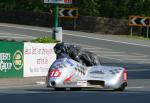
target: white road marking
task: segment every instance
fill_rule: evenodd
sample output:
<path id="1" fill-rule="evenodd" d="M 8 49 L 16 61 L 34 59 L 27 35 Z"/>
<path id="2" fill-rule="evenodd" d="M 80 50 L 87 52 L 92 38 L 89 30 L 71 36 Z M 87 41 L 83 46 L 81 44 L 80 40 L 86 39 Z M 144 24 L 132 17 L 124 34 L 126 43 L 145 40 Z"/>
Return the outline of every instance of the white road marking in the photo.
<path id="1" fill-rule="evenodd" d="M 114 60 L 120 61 L 123 62 L 121 61 L 126 61 L 135 62 L 139 64 L 142 62 L 147 63 L 148 62 L 149 64 L 150 59 L 146 58 L 147 56 L 148 55 L 133 53 L 134 54 L 130 54 L 128 55 L 127 53 L 123 52 L 115 52 L 110 49 L 104 48 L 100 48 L 92 46 L 76 44 L 76 45 L 83 46 L 85 47 L 87 50 L 87 48 L 88 47 L 89 52 L 90 51 L 94 53 L 95 53 L 99 54 L 97 55 L 103 58 Z M 94 50 L 97 49 L 102 49 L 100 51 L 98 50 Z M 86 47 L 84 46 L 87 46 Z M 141 62 L 138 62 L 139 61 Z"/>
<path id="2" fill-rule="evenodd" d="M 113 57 L 108 57 L 100 55 L 97 55 L 103 58 L 109 59 L 113 60 L 122 61 L 121 59 L 111 58 Z M 91 46 L 82 44 L 76 44 L 74 45 L 84 46 L 85 48 L 85 46 L 93 48 L 99 48 L 95 46 Z M 103 48 L 106 49 L 108 48 Z M 113 49 L 108 49 L 111 50 Z M 67 42 L 66 44 L 68 44 Z M 101 48 L 100 47 L 100 49 L 101 49 Z"/>
<path id="3" fill-rule="evenodd" d="M 25 36 L 20 37 L 12 36 L 0 36 L 0 37 L 7 38 L 30 38 L 34 39 L 36 37 L 29 37 L 31 36 L 27 37 L 23 37 Z"/>
<path id="4" fill-rule="evenodd" d="M 27 36 L 25 35 L 18 34 L 14 33 L 11 33 L 1 32 L 0 35 L 10 35 L 23 36 Z"/>
<path id="5" fill-rule="evenodd" d="M 131 53 L 134 55 L 138 55 L 143 56 L 144 55 L 145 57 L 145 54 L 135 53 Z"/>
<path id="6" fill-rule="evenodd" d="M 116 54 L 120 55 L 118 54 L 125 54 L 125 52 L 120 52 L 108 51 L 103 50 L 101 51 L 93 50 L 89 50 L 92 52 L 102 54 L 100 53 L 105 54 L 103 53 L 108 54 L 112 54 L 112 55 Z"/>
<path id="7" fill-rule="evenodd" d="M 86 49 L 102 49 L 107 50 L 111 50 L 113 49 L 105 48 L 101 48 L 96 46 L 92 46 L 83 44 L 76 44 L 74 45 L 82 46 Z"/>
<path id="8" fill-rule="evenodd" d="M 133 72 L 136 71 L 134 72 L 141 71 L 150 71 L 150 69 L 129 69 L 127 71 Z"/>
<path id="9" fill-rule="evenodd" d="M 124 61 L 122 59 L 112 58 L 114 57 L 109 57 L 101 55 L 97 55 L 100 57 L 113 60 L 122 61 Z"/>
<path id="10" fill-rule="evenodd" d="M 108 39 L 104 39 L 92 37 L 84 36 L 71 34 L 65 33 L 64 34 L 77 37 L 89 38 L 90 39 L 100 40 L 112 42 L 117 43 L 125 44 L 130 45 L 141 46 L 146 47 L 150 47 L 149 45 L 145 45 L 136 43 L 132 43 L 119 41 L 112 40 Z"/>
<path id="11" fill-rule="evenodd" d="M 125 87 L 128 89 L 142 89 L 146 87 L 144 87 Z"/>
<path id="12" fill-rule="evenodd" d="M 7 38 L 32 38 L 30 37 L 20 37 L 8 36 L 0 36 L 0 37 Z"/>
<path id="13" fill-rule="evenodd" d="M 3 24 L 5 25 L 0 24 L 0 26 L 7 27 L 15 28 L 19 29 L 30 30 L 36 31 L 47 32 L 52 32 L 52 30 L 45 30 L 39 29 L 33 28 L 35 29 L 27 27 L 15 26 L 9 25 Z"/>
<path id="14" fill-rule="evenodd" d="M 118 54 L 116 55 L 116 54 L 112 54 L 111 56 L 110 54 L 103 54 L 105 56 L 106 55 L 106 56 L 110 56 L 110 57 L 123 57 L 123 59 L 130 59 L 130 60 L 135 60 L 139 58 L 142 58 L 147 56 L 135 56 L 135 55 L 126 55 L 125 53 L 124 55 L 120 55 Z M 144 59 L 140 59 L 140 60 L 144 60 Z M 135 59 L 135 58 L 137 58 Z"/>
<path id="15" fill-rule="evenodd" d="M 88 47 L 90 48 L 86 47 L 86 49 L 91 50 L 95 50 L 96 51 L 104 49 L 102 48 L 92 48 Z"/>
<path id="16" fill-rule="evenodd" d="M 125 60 L 138 61 L 150 61 L 150 59 L 146 58 L 141 59 L 143 58 L 137 58 L 133 59 L 132 57 L 132 59 L 128 58 L 122 58 Z"/>
<path id="17" fill-rule="evenodd" d="M 98 53 L 99 56 L 105 58 L 113 60 L 122 61 L 126 61 L 124 60 L 132 62 L 133 61 L 139 63 L 138 61 L 141 61 L 139 62 L 143 61 L 144 63 L 148 62 L 149 64 L 150 59 L 146 58 L 147 57 L 149 56 L 142 54 L 138 54 L 134 53 L 136 54 L 132 54 L 126 55 L 128 54 L 124 52 L 120 52 L 108 51 L 107 50 L 105 51 L 91 50 L 90 49 L 89 47 L 89 49 L 90 51 L 95 53 Z M 92 49 L 94 49 L 93 47 Z M 102 47 L 101 49 L 103 49 Z"/>
<path id="18" fill-rule="evenodd" d="M 121 62 L 125 61 L 129 63 L 132 63 L 143 64 L 143 63 L 150 64 L 150 59 L 145 59 L 147 58 L 143 59 L 137 58 L 136 59 L 126 58 L 121 58 L 121 59 L 113 57 L 114 56 L 101 55 L 99 55 L 100 57 L 112 60 L 116 60 Z"/>
<path id="19" fill-rule="evenodd" d="M 112 49 L 108 50 L 110 49 L 107 50 L 106 48 L 98 48 L 93 46 L 89 46 L 88 51 L 89 50 L 94 53 L 98 53 L 98 54 L 100 57 L 113 60 L 122 61 L 126 60 L 127 61 L 133 61 L 138 63 L 138 61 L 147 61 L 145 62 L 150 61 L 150 59 L 144 58 L 148 56 L 147 55 L 141 54 L 135 54 L 137 53 L 128 55 L 124 52 L 115 52 L 110 50 Z M 87 46 L 89 45 L 83 45 L 77 44 L 76 45 L 83 46 Z M 103 49 L 100 51 L 94 49 L 96 49 Z M 119 58 L 117 57 L 121 57 L 121 59 Z"/>
<path id="20" fill-rule="evenodd" d="M 131 63 L 131 62 L 135 62 L 139 64 L 146 63 L 150 63 L 150 59 L 145 59 L 147 58 L 143 59 L 138 58 L 136 59 L 124 58 L 118 59 L 120 58 L 116 58 L 112 56 L 104 55 L 97 55 L 100 57 L 112 60 L 115 60 L 123 62 L 123 61 L 127 61 Z"/>
<path id="21" fill-rule="evenodd" d="M 28 35 L 16 34 L 16 33 L 0 33 L 0 37 L 23 38 L 26 37 L 26 38 L 37 38 L 32 36 L 28 36 Z M 16 36 L 19 36 L 19 37 L 16 37 Z M 9 36 L 10 35 L 10 36 Z M 15 37 L 14 37 L 15 36 Z"/>
<path id="22" fill-rule="evenodd" d="M 148 64 L 149 66 L 150 62 L 150 61 L 140 61 L 136 63 L 141 64 Z"/>
<path id="23" fill-rule="evenodd" d="M 45 81 L 37 81 L 36 84 L 39 85 L 45 85 Z"/>
<path id="24" fill-rule="evenodd" d="M 131 45 L 141 46 L 146 47 L 150 47 L 149 45 L 145 45 L 136 43 L 132 43 L 119 41 L 107 39 L 96 38 L 94 37 L 85 36 L 81 35 L 83 36 L 79 35 L 75 34 L 77 35 L 69 33 L 62 33 L 65 35 L 73 36 L 77 37 L 81 37 L 86 38 L 98 40 L 108 41 L 111 42 L 124 44 Z M 18 26 L 13 26 L 15 25 L 11 26 L 13 25 L 0 24 L 0 26 L 6 27 L 10 27 L 15 28 L 29 30 L 39 31 L 46 32 L 53 32 L 50 30 L 45 30 L 39 29 L 33 28 L 35 29 L 31 28 Z"/>
<path id="25" fill-rule="evenodd" d="M 0 89 L 7 89 L 12 88 L 10 89 L 14 88 L 18 88 L 31 87 L 35 87 L 39 86 L 34 84 L 32 85 L 28 85 L 24 84 L 26 85 L 22 85 L 18 86 L 17 85 L 13 86 L 9 85 L 0 86 Z"/>

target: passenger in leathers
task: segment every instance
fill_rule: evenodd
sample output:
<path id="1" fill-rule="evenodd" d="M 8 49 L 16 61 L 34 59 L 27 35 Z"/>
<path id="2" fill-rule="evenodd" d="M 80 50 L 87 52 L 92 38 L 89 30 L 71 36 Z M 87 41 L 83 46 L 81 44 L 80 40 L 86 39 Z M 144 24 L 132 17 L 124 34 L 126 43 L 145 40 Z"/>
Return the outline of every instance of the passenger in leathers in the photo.
<path id="1" fill-rule="evenodd" d="M 100 65 L 100 57 L 99 57 L 95 54 L 90 52 L 85 49 L 82 49 L 81 47 L 74 45 L 66 45 L 63 43 L 57 43 L 54 48 L 54 50 L 57 56 L 57 60 L 59 58 L 68 57 L 66 58 L 71 58 L 76 61 L 82 63 L 84 65 L 89 66 Z"/>

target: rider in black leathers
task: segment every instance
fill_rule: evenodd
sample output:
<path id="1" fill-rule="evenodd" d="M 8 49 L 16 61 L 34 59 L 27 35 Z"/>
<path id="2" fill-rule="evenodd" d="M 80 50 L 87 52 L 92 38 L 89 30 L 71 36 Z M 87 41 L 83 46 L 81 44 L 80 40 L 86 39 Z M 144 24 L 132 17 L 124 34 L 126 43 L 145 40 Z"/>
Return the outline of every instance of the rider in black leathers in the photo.
<path id="1" fill-rule="evenodd" d="M 100 59 L 97 55 L 86 50 L 81 48 L 81 47 L 73 45 L 66 45 L 63 43 L 57 43 L 54 48 L 54 50 L 57 56 L 57 60 L 59 58 L 68 57 L 66 58 L 71 58 L 76 61 L 82 63 L 84 65 L 89 66 L 100 65 Z"/>

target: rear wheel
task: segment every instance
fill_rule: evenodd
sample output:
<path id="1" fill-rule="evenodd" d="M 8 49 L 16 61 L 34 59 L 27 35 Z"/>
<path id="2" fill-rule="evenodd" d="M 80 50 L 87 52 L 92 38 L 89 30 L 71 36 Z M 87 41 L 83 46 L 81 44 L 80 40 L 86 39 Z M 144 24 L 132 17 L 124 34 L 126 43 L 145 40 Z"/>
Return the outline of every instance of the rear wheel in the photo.
<path id="1" fill-rule="evenodd" d="M 70 88 L 70 91 L 81 91 L 83 89 L 79 87 L 80 88 Z"/>
<path id="2" fill-rule="evenodd" d="M 124 91 L 126 86 L 127 86 L 127 83 L 123 83 L 119 88 L 113 90 L 118 91 Z"/>

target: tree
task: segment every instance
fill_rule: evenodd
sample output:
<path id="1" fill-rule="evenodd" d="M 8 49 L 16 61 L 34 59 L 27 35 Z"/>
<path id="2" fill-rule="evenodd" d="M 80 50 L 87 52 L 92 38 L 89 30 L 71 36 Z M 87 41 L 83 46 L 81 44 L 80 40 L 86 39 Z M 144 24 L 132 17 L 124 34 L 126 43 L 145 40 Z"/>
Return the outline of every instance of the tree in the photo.
<path id="1" fill-rule="evenodd" d="M 79 0 L 78 3 L 79 11 L 82 15 L 86 15 L 97 16 L 99 13 L 99 9 L 98 11 L 99 5 L 97 2 L 100 0 Z"/>
<path id="2" fill-rule="evenodd" d="M 113 18 L 128 18 L 128 16 L 133 15 L 140 15 L 149 16 L 150 14 L 150 0 L 73 0 L 73 4 L 69 5 L 59 5 L 62 7 L 78 7 L 80 15 L 95 16 L 99 16 Z M 44 0 L 0 0 L 0 9 L 3 10 L 16 10 L 31 11 L 42 12 L 44 11 L 48 12 L 49 10 L 49 4 L 43 4 Z"/>

